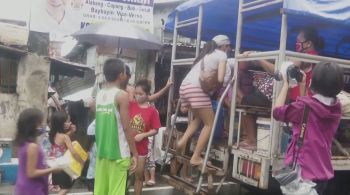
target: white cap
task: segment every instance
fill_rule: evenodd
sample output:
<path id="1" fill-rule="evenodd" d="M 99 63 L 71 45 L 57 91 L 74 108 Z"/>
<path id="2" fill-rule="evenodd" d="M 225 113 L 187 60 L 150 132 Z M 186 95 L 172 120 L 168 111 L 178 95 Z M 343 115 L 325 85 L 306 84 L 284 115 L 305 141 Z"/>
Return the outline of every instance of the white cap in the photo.
<path id="1" fill-rule="evenodd" d="M 229 37 L 225 35 L 218 35 L 216 36 L 212 39 L 218 46 L 229 45 L 231 44 L 230 41 Z"/>

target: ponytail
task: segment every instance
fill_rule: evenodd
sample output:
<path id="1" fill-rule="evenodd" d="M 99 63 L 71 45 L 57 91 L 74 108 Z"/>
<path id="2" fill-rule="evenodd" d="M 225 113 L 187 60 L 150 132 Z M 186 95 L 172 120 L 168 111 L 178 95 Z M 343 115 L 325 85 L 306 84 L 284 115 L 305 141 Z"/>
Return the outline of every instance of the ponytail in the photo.
<path id="1" fill-rule="evenodd" d="M 197 64 L 200 60 L 204 58 L 206 55 L 211 53 L 217 48 L 217 44 L 213 41 L 210 41 L 206 43 L 202 49 L 199 55 L 195 60 L 193 65 Z"/>

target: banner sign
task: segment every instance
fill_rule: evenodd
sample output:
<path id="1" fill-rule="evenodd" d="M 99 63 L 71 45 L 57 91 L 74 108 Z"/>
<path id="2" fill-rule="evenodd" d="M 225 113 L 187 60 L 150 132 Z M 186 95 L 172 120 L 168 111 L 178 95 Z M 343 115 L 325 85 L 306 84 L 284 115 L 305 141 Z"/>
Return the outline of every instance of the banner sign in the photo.
<path id="1" fill-rule="evenodd" d="M 137 25 L 149 31 L 149 32 L 153 32 L 153 0 L 116 0 L 112 1 L 90 0 L 86 0 L 82 12 L 82 17 L 81 28 L 90 23 L 93 23 L 107 21 L 112 21 L 132 24 Z"/>
<path id="2" fill-rule="evenodd" d="M 32 0 L 31 8 L 30 29 L 34 31 L 45 32 L 49 32 L 51 41 L 60 41 L 65 37 L 92 23 L 111 21 L 126 23 L 139 26 L 153 33 L 153 10 L 154 0 Z"/>

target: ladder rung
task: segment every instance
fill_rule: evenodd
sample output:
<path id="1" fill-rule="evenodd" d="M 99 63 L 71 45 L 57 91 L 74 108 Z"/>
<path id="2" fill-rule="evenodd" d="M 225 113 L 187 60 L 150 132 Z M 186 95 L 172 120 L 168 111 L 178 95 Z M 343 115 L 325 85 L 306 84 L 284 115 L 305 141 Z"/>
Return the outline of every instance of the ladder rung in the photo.
<path id="1" fill-rule="evenodd" d="M 261 4 L 271 1 L 272 0 L 254 0 L 256 1 L 252 1 L 247 3 L 243 3 L 242 8 L 245 8 Z"/>
<path id="2" fill-rule="evenodd" d="M 191 65 L 193 65 L 193 63 L 195 59 L 196 58 L 191 58 L 187 59 L 177 59 L 172 61 L 172 65 L 175 66 Z"/>
<path id="3" fill-rule="evenodd" d="M 194 17 L 196 18 L 193 18 L 181 21 L 178 21 L 178 25 L 180 25 L 192 22 L 197 21 L 198 21 L 199 17 Z"/>
<path id="4" fill-rule="evenodd" d="M 244 12 L 251 11 L 257 9 L 261 9 L 259 8 L 270 6 L 276 4 L 281 3 L 284 1 L 282 0 L 271 0 L 273 1 L 269 1 L 262 4 L 259 4 L 245 8 L 241 8 L 243 9 L 240 11 Z"/>
<path id="5" fill-rule="evenodd" d="M 162 175 L 162 178 L 171 185 L 175 187 L 175 189 L 186 192 L 184 193 L 187 194 L 192 194 L 194 195 L 196 190 L 196 186 L 194 184 L 190 183 L 183 179 L 177 176 L 174 176 Z M 199 193 L 203 195 L 208 194 L 208 190 L 201 188 Z"/>
<path id="6" fill-rule="evenodd" d="M 198 21 L 192 21 L 194 22 L 190 22 L 182 24 L 178 24 L 176 27 L 177 29 L 189 26 L 193 25 L 198 23 Z"/>
<path id="7" fill-rule="evenodd" d="M 208 165 L 207 163 L 206 167 L 206 171 L 204 171 L 214 175 L 222 175 L 224 171 L 221 168 L 213 166 L 214 165 Z M 174 158 L 180 162 L 180 163 L 187 164 L 190 166 L 191 166 L 190 163 L 190 157 L 184 155 L 182 156 L 175 156 Z M 197 166 L 199 170 L 200 168 L 201 170 L 201 166 Z"/>

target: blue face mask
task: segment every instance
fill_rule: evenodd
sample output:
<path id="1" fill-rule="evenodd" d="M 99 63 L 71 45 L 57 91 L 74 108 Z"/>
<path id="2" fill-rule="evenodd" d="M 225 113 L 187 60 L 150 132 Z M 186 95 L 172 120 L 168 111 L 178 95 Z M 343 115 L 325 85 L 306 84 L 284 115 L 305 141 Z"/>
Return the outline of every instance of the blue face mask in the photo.
<path id="1" fill-rule="evenodd" d="M 38 132 L 37 132 L 39 136 L 47 132 L 47 131 L 45 127 L 44 127 L 37 128 Z"/>

